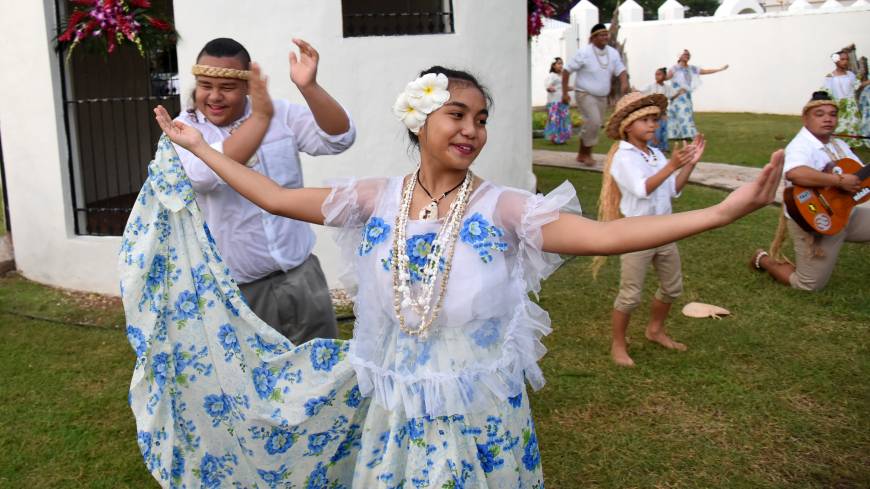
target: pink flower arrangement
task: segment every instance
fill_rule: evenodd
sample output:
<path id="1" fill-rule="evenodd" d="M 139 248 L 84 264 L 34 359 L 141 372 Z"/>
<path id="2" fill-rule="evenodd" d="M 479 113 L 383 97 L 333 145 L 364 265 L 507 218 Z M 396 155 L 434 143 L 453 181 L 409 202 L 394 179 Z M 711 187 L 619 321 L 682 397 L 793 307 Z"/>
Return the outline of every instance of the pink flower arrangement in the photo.
<path id="1" fill-rule="evenodd" d="M 145 12 L 152 6 L 149 0 L 69 0 L 70 4 L 75 6 L 69 18 L 66 30 L 56 39 L 61 43 L 69 43 L 67 59 L 78 45 L 91 40 L 106 42 L 106 50 L 109 54 L 113 53 L 118 45 L 128 41 L 135 44 L 140 54 L 144 56 L 143 40 L 149 41 L 149 37 L 174 38 L 175 34 L 173 26 L 168 22 Z"/>
<path id="2" fill-rule="evenodd" d="M 540 34 L 540 32 L 543 26 L 543 18 L 547 17 L 551 17 L 555 15 L 556 11 L 553 5 L 546 0 L 528 0 L 528 21 L 527 28 L 529 37 L 534 37 Z"/>

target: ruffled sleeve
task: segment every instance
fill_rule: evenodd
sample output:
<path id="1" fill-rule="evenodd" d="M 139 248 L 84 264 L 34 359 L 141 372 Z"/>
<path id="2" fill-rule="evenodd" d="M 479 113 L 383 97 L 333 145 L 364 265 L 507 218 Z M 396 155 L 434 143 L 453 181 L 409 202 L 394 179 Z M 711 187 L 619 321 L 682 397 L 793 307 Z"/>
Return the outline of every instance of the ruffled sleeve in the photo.
<path id="1" fill-rule="evenodd" d="M 581 215 L 581 208 L 574 187 L 566 181 L 546 195 L 511 192 L 512 196 L 505 196 L 509 200 L 501 212 L 514 215 L 503 215 L 504 222 L 509 223 L 514 221 L 517 238 L 517 267 L 525 283 L 526 293 L 531 292 L 537 295 L 541 287 L 541 282 L 557 269 L 563 261 L 558 254 L 543 251 L 542 227 L 558 219 L 560 211 Z"/>
<path id="2" fill-rule="evenodd" d="M 390 179 L 384 178 L 342 178 L 325 182 L 325 186 L 332 189 L 321 208 L 324 218 L 324 225 L 335 228 L 333 239 L 340 249 L 342 257 L 342 269 L 339 275 L 339 279 L 351 298 L 355 299 L 357 288 L 357 281 L 353 272 L 356 254 L 363 237 L 363 230 L 378 204 L 379 200 L 384 194 Z"/>

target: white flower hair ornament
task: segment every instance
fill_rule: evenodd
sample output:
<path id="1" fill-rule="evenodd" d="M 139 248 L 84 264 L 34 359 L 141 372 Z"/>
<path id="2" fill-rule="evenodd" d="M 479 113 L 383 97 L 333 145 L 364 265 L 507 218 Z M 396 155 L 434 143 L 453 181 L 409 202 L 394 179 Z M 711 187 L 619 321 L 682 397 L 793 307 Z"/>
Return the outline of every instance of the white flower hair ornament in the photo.
<path id="1" fill-rule="evenodd" d="M 400 93 L 393 107 L 393 112 L 406 126 L 412 133 L 417 134 L 424 124 L 428 115 L 442 106 L 449 99 L 448 78 L 442 73 L 429 73 L 418 78 L 407 85 L 404 91 Z"/>

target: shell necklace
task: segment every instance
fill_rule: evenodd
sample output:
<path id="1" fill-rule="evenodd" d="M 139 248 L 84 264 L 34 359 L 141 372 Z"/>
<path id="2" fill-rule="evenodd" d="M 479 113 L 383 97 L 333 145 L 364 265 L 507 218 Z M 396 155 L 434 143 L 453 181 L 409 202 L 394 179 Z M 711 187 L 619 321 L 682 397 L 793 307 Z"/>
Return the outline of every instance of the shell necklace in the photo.
<path id="1" fill-rule="evenodd" d="M 400 207 L 396 217 L 392 257 L 393 293 L 393 304 L 400 330 L 406 334 L 425 338 L 431 326 L 439 314 L 443 302 L 461 221 L 470 197 L 474 173 L 468 170 L 464 179 L 444 221 L 436 235 L 422 267 L 417 267 L 414 271 L 420 278 L 420 285 L 412 287 L 411 274 L 411 264 L 407 248 L 407 224 L 412 199 L 417 180 L 414 176 L 409 176 L 403 190 Z M 420 318 L 420 325 L 415 328 L 409 327 L 402 312 L 403 307 L 410 307 Z M 439 284 L 438 296 L 433 300 L 436 284 Z M 441 281 L 437 280 L 442 266 Z"/>
<path id="2" fill-rule="evenodd" d="M 600 50 L 593 45 L 593 51 L 596 57 L 596 61 L 601 69 L 605 70 L 609 67 L 610 59 L 608 51 L 606 45 L 604 49 Z M 603 58 L 604 62 L 601 62 Z"/>

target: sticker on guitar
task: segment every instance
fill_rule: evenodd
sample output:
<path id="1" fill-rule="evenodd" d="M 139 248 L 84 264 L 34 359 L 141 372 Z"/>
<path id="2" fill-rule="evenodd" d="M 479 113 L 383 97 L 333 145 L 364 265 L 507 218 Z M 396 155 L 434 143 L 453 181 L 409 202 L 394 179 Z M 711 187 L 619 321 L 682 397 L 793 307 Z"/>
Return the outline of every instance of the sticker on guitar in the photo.
<path id="1" fill-rule="evenodd" d="M 822 232 L 829 230 L 831 226 L 831 221 L 828 215 L 824 214 L 816 214 L 814 221 L 816 229 Z"/>

